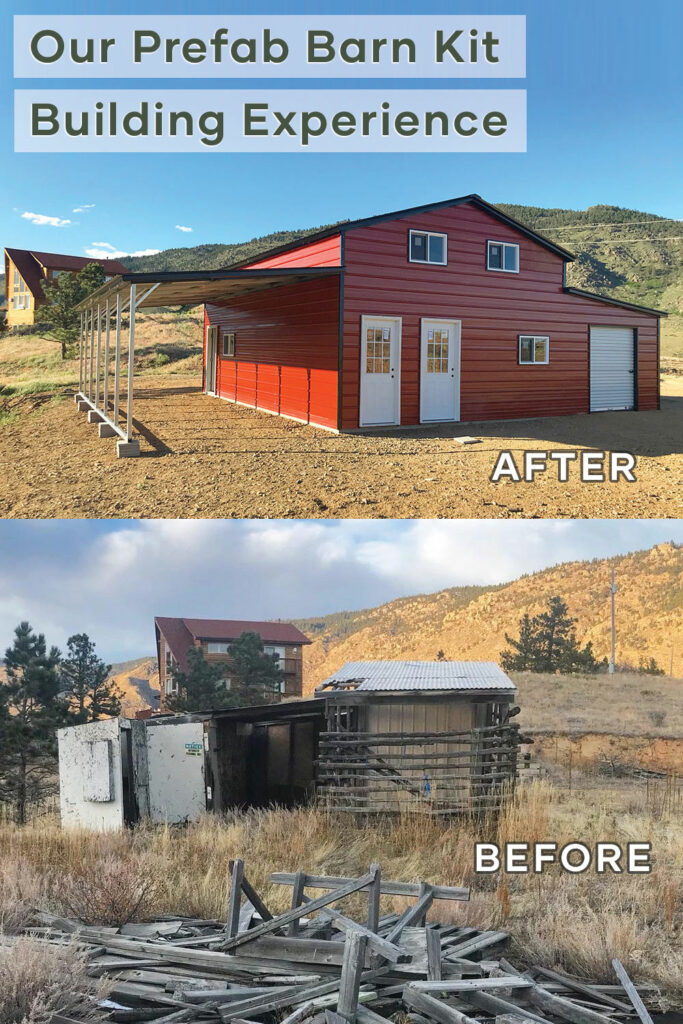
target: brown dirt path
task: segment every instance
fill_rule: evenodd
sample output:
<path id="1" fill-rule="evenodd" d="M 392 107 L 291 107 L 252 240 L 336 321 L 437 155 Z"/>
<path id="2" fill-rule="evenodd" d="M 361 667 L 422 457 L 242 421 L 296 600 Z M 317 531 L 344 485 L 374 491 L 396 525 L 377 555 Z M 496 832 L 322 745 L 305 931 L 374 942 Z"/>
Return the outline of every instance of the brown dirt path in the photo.
<path id="1" fill-rule="evenodd" d="M 114 441 L 101 439 L 70 399 L 23 403 L 15 419 L 0 428 L 0 517 L 185 517 L 407 518 L 412 517 L 493 518 L 678 518 L 681 514 L 681 452 L 683 436 L 683 388 L 678 381 L 667 387 L 661 412 L 599 414 L 400 431 L 399 435 L 341 436 L 207 397 L 199 392 L 196 375 L 143 375 L 136 385 L 136 419 L 141 428 L 142 458 L 117 460 Z M 636 483 L 581 484 L 574 468 L 569 483 L 559 483 L 554 472 L 538 477 L 534 484 L 488 482 L 496 458 L 502 448 L 512 449 L 517 457 L 524 449 L 599 449 L 632 451 L 638 458 Z M 460 446 L 453 437 L 468 434 L 482 438 L 480 445 Z"/>

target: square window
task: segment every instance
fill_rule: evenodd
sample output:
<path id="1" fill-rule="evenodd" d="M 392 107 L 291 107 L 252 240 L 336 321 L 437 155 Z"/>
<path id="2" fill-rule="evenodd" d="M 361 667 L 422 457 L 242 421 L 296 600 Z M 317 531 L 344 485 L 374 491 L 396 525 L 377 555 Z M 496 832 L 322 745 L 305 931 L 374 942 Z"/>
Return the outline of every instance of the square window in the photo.
<path id="1" fill-rule="evenodd" d="M 544 336 L 519 335 L 518 362 L 521 364 L 547 364 L 549 361 L 549 336 Z"/>
<path id="2" fill-rule="evenodd" d="M 486 265 L 488 270 L 512 273 L 519 273 L 519 245 L 515 243 L 508 243 L 496 241 L 487 241 L 487 261 Z"/>
<path id="3" fill-rule="evenodd" d="M 442 265 L 447 265 L 447 235 L 436 232 L 425 232 L 409 230 L 409 262 L 430 263 Z"/>
<path id="4" fill-rule="evenodd" d="M 226 358 L 234 358 L 235 352 L 235 335 L 232 331 L 228 333 L 224 332 L 222 336 L 222 355 Z"/>

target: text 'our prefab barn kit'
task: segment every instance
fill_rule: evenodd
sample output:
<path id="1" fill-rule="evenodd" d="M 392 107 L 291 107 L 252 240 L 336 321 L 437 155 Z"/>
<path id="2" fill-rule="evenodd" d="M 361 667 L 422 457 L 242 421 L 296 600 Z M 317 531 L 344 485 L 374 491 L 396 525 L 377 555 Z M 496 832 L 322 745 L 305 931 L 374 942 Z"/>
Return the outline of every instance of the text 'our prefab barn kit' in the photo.
<path id="1" fill-rule="evenodd" d="M 339 430 L 571 414 L 618 409 L 658 409 L 659 312 L 566 287 L 566 268 L 573 255 L 474 195 L 469 196 L 335 226 L 230 269 L 244 274 L 244 288 L 205 306 L 204 390 L 209 394 L 320 426 Z M 268 274 L 270 287 L 248 287 Z"/>

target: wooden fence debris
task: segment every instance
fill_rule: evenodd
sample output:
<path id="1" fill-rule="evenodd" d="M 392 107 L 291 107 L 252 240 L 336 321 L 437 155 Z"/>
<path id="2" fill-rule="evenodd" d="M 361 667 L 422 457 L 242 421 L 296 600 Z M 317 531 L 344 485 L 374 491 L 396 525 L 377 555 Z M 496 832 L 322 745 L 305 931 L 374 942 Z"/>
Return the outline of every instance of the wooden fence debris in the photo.
<path id="1" fill-rule="evenodd" d="M 88 1020 L 126 1024 L 330 1024 L 386 1024 L 400 1014 L 408 1024 L 480 1024 L 494 1020 L 538 1024 L 620 1024 L 629 1020 L 652 1023 L 642 998 L 652 996 L 652 987 L 634 985 L 617 959 L 613 964 L 621 985 L 592 984 L 542 966 L 516 967 L 503 956 L 508 932 L 438 922 L 434 900 L 467 900 L 468 889 L 427 883 L 410 883 L 385 880 L 377 863 L 359 878 L 319 876 L 301 872 L 273 874 L 270 882 L 291 887 L 290 909 L 275 915 L 248 881 L 243 861 L 235 860 L 230 866 L 229 898 L 224 921 L 171 917 L 120 928 L 85 926 L 79 922 L 37 911 L 28 931 L 46 945 L 76 941 L 87 955 L 87 970 L 93 988 Z M 352 896 L 357 912 L 359 895 L 367 904 L 358 922 L 337 905 Z M 392 895 L 415 901 L 400 914 L 385 905 Z M 97 996 L 96 987 L 103 976 L 112 979 L 112 989 L 106 1001 Z M 80 1024 L 79 1020 L 53 1016 L 51 1024 Z M 0 935 L 0 945 L 11 945 L 12 938 Z"/>

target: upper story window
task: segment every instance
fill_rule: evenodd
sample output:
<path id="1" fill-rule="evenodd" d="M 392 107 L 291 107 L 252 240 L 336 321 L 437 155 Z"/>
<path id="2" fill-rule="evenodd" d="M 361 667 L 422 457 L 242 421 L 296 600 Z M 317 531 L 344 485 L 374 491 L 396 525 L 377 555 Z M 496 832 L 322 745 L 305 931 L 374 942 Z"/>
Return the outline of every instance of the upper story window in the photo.
<path id="1" fill-rule="evenodd" d="M 235 354 L 235 333 L 231 332 L 224 332 L 222 336 L 222 356 L 228 358 L 234 358 Z"/>
<path id="2" fill-rule="evenodd" d="M 13 280 L 13 304 L 15 309 L 28 309 L 30 305 L 30 293 L 26 284 L 17 270 L 15 268 Z"/>
<path id="3" fill-rule="evenodd" d="M 519 335 L 519 353 L 518 360 L 520 364 L 547 364 L 549 361 L 549 336 L 544 336 Z"/>
<path id="4" fill-rule="evenodd" d="M 279 667 L 284 669 L 285 661 L 285 648 L 282 646 L 264 645 L 264 653 L 273 657 L 277 657 Z"/>
<path id="5" fill-rule="evenodd" d="M 497 271 L 512 273 L 519 273 L 519 245 L 514 243 L 509 243 L 497 241 L 487 241 L 487 269 Z"/>
<path id="6" fill-rule="evenodd" d="M 207 653 L 212 654 L 225 654 L 229 653 L 230 644 L 226 642 L 207 642 Z"/>
<path id="7" fill-rule="evenodd" d="M 447 234 L 409 230 L 409 262 L 426 263 L 441 265 L 447 265 Z"/>

